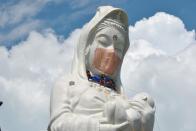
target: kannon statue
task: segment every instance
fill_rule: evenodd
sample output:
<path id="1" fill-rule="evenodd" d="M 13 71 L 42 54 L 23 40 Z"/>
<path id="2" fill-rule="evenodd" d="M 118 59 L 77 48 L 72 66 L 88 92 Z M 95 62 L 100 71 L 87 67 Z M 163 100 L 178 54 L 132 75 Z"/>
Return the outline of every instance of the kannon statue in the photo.
<path id="1" fill-rule="evenodd" d="M 137 95 L 130 99 L 126 97 L 123 91 L 120 75 L 121 67 L 125 53 L 128 50 L 129 44 L 128 18 L 126 13 L 121 9 L 110 6 L 103 6 L 98 8 L 96 14 L 88 24 L 84 26 L 79 39 L 73 62 L 72 69 L 69 75 L 66 75 L 60 78 L 56 83 L 52 91 L 50 107 L 51 119 L 48 128 L 49 131 L 152 131 L 154 122 L 155 107 L 153 99 L 148 94 L 144 93 L 137 94 Z"/>

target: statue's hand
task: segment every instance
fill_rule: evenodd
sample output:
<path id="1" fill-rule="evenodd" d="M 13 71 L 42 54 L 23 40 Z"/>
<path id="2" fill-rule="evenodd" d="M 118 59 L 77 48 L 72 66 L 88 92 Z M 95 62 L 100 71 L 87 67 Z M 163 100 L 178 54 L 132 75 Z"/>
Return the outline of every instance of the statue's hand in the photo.
<path id="1" fill-rule="evenodd" d="M 127 120 L 127 116 L 126 111 L 123 104 L 120 100 L 112 100 L 114 101 L 110 101 L 105 104 L 104 109 L 104 120 L 103 118 L 101 122 L 100 120 L 100 131 L 130 131 L 131 127 L 130 128 L 130 124 Z"/>
<path id="2" fill-rule="evenodd" d="M 141 94 L 137 94 L 132 100 L 133 101 L 129 101 L 129 103 L 133 109 L 134 109 L 141 113 L 141 115 L 145 117 L 145 118 L 149 118 L 149 116 L 153 116 L 153 115 L 155 112 L 154 102 L 153 100 L 148 94 L 144 93 L 139 93 Z"/>
<path id="3" fill-rule="evenodd" d="M 107 119 L 110 124 L 119 124 L 124 122 L 127 121 L 127 116 L 126 111 L 124 107 L 121 102 L 117 100 L 113 100 L 113 101 L 108 102 L 105 104 L 104 111 L 104 115 Z"/>
<path id="4" fill-rule="evenodd" d="M 154 121 L 154 116 L 155 110 L 154 103 L 153 99 L 147 94 L 145 93 L 141 93 L 137 95 L 131 100 L 129 102 L 131 109 L 135 110 L 135 113 L 134 113 L 137 117 L 136 116 L 138 123 L 141 123 L 145 129 L 146 130 L 147 130 L 151 131 L 153 127 Z M 127 115 L 130 117 L 131 117 L 131 115 Z M 133 118 L 128 118 L 131 119 Z M 132 110 L 131 112 L 133 112 Z"/>
<path id="5" fill-rule="evenodd" d="M 100 124 L 100 128 L 99 126 L 100 131 L 130 131 L 130 126 L 127 120 L 126 122 L 124 122 L 120 124 Z"/>

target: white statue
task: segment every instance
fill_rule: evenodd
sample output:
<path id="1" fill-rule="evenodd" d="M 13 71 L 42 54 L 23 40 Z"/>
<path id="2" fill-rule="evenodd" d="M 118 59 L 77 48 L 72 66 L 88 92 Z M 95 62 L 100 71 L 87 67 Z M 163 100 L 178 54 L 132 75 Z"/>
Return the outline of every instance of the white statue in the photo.
<path id="1" fill-rule="evenodd" d="M 51 120 L 48 129 L 50 131 L 152 131 L 153 129 L 155 108 L 153 99 L 145 93 L 141 93 L 130 99 L 124 96 L 120 76 L 121 65 L 125 54 L 129 46 L 128 31 L 128 20 L 127 15 L 123 10 L 109 6 L 98 7 L 97 12 L 93 19 L 83 28 L 75 54 L 71 73 L 61 78 L 56 84 L 52 91 L 51 98 L 51 105 L 50 109 L 51 115 Z"/>

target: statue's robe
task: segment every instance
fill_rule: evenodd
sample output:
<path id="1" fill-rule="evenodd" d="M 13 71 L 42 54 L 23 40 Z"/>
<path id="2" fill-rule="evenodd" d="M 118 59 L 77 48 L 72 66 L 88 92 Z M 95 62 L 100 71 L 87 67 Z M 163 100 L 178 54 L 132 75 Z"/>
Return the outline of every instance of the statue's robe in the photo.
<path id="1" fill-rule="evenodd" d="M 87 81 L 80 81 L 74 80 L 73 76 L 67 76 L 61 78 L 56 84 L 52 91 L 51 98 L 51 121 L 49 127 L 49 131 L 115 131 L 114 129 L 107 127 L 107 129 L 100 130 L 100 125 L 114 124 L 115 124 L 115 119 L 113 122 L 107 121 L 109 122 L 103 122 L 106 118 L 104 113 L 104 109 L 108 107 L 105 106 L 112 101 L 117 100 L 126 109 L 128 117 L 127 121 L 130 125 L 125 128 L 121 131 L 142 131 L 144 130 L 141 129 L 145 127 L 144 131 L 148 131 L 152 131 L 153 127 L 153 117 L 154 106 L 151 110 L 152 115 L 150 118 L 141 118 L 147 116 L 142 116 L 137 109 L 131 107 L 126 105 L 137 102 L 142 101 L 144 102 L 143 98 L 139 99 L 128 100 L 124 95 L 116 93 L 116 92 L 109 89 L 98 84 Z M 148 122 L 142 122 L 142 119 L 148 119 Z M 147 102 L 146 100 L 146 104 L 150 104 Z M 145 97 L 148 98 L 148 96 Z"/>
<path id="2" fill-rule="evenodd" d="M 93 40 L 95 35 L 97 26 L 103 19 L 109 15 L 113 15 L 120 11 L 122 18 L 122 23 L 128 28 L 128 20 L 126 13 L 122 10 L 118 8 L 114 8 L 110 6 L 106 6 L 98 9 L 98 10 L 95 16 L 82 30 L 80 38 L 78 42 L 77 48 L 75 52 L 71 73 L 61 78 L 56 82 L 55 86 L 52 91 L 51 95 L 51 99 L 50 108 L 51 118 L 50 123 L 48 129 L 50 131 L 117 131 L 117 124 L 121 131 L 152 131 L 153 127 L 154 119 L 154 105 L 150 104 L 153 101 L 144 101 L 150 98 L 146 95 L 140 95 L 143 97 L 138 97 L 132 100 L 129 100 L 123 96 L 123 90 L 120 78 L 120 72 L 121 66 L 117 71 L 117 75 L 113 80 L 115 81 L 117 92 L 113 91 L 99 85 L 88 81 L 86 73 L 87 68 L 86 67 L 87 54 L 86 52 L 89 46 Z M 113 106 L 112 102 L 116 103 L 118 106 L 119 111 L 125 109 L 126 113 L 126 116 L 121 116 L 123 119 L 119 119 L 115 114 L 116 112 L 118 115 L 118 110 L 113 112 L 105 112 Z M 123 55 L 124 56 L 129 46 L 128 29 L 127 30 L 125 44 Z M 128 126 L 122 125 L 121 126 L 121 122 L 128 123 Z M 109 121 L 107 116 L 114 117 Z M 137 103 L 143 103 L 141 105 Z M 143 110 L 139 109 L 143 107 Z"/>

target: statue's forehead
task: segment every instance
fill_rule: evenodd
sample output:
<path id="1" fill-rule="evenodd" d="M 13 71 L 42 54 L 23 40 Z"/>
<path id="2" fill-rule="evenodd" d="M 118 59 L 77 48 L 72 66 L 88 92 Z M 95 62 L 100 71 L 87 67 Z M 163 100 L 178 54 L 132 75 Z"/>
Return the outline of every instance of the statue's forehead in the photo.
<path id="1" fill-rule="evenodd" d="M 114 46 L 121 48 L 119 49 L 124 49 L 126 45 L 125 40 L 126 42 L 125 38 L 126 40 L 126 35 L 117 28 L 113 27 L 106 27 L 104 28 L 97 33 L 95 39 L 96 39 L 103 42 L 104 43 L 108 45 L 113 44 L 114 44 Z"/>
<path id="2" fill-rule="evenodd" d="M 105 35 L 110 37 L 113 38 L 114 38 L 114 40 L 121 38 L 119 39 L 124 40 L 126 36 L 123 30 L 121 30 L 116 27 L 110 26 L 106 26 L 108 27 L 105 27 L 98 32 L 97 31 L 96 36 L 101 36 Z"/>

